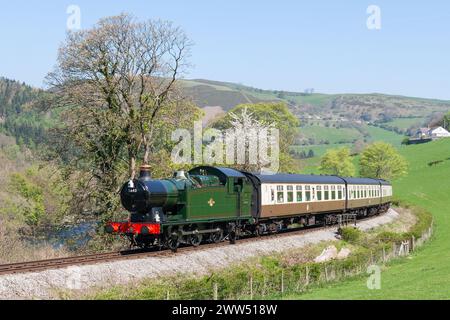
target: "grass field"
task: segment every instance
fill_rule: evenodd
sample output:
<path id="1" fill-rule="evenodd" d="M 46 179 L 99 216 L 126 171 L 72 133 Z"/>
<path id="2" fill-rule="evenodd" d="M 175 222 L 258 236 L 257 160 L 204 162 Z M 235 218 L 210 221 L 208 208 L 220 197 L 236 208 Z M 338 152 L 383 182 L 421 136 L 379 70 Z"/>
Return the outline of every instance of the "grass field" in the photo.
<path id="1" fill-rule="evenodd" d="M 425 120 L 425 118 L 396 118 L 391 121 L 386 123 L 385 124 L 390 126 L 405 130 L 409 128 L 414 125 L 420 126 Z"/>
<path id="2" fill-rule="evenodd" d="M 435 233 L 432 241 L 420 249 L 409 258 L 392 263 L 381 273 L 382 285 L 381 290 L 368 290 L 366 286 L 367 277 L 361 277 L 314 290 L 302 295 L 286 297 L 289 299 L 450 299 L 450 172 L 450 139 L 422 145 L 401 147 L 400 152 L 410 161 L 410 170 L 408 175 L 394 182 L 394 192 L 396 197 L 406 201 L 411 204 L 420 206 L 427 209 L 433 214 L 435 223 Z M 428 163 L 436 160 L 445 160 L 440 164 L 429 168 Z"/>
<path id="3" fill-rule="evenodd" d="M 309 136 L 321 137 L 318 139 L 323 139 L 328 140 L 333 143 L 328 144 L 297 146 L 292 146 L 291 149 L 298 151 L 303 151 L 307 152 L 310 150 L 314 150 L 315 157 L 303 160 L 302 161 L 302 172 L 309 174 L 313 173 L 316 174 L 320 173 L 318 167 L 321 158 L 328 149 L 336 149 L 346 147 L 352 149 L 354 143 L 337 143 L 335 142 L 347 139 L 350 140 L 357 138 L 363 138 L 362 134 L 358 130 L 350 128 L 343 128 L 339 129 L 316 126 L 306 126 L 299 129 L 302 134 Z M 383 141 L 391 144 L 397 147 L 401 146 L 401 142 L 404 137 L 394 132 L 372 126 L 364 125 L 363 129 L 367 131 L 370 135 L 367 139 L 369 143 L 377 141 Z"/>
<path id="4" fill-rule="evenodd" d="M 316 142 L 323 141 L 328 141 L 332 144 L 343 142 L 351 142 L 357 139 L 362 139 L 363 137 L 361 133 L 357 129 L 351 128 L 339 128 L 320 126 L 316 126 L 306 125 L 299 128 L 300 135 L 307 138 L 314 138 Z"/>
<path id="5" fill-rule="evenodd" d="M 369 141 L 371 142 L 378 141 L 383 141 L 394 145 L 395 146 L 400 146 L 404 136 L 401 135 L 394 132 L 390 131 L 380 128 L 372 126 L 365 126 L 365 128 L 368 132 L 370 135 Z"/>

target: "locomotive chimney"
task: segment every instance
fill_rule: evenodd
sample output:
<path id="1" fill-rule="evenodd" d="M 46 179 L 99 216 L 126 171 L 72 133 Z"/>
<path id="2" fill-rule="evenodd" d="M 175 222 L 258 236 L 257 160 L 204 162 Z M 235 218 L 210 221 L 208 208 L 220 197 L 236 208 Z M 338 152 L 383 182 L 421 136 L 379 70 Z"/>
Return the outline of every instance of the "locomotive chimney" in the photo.
<path id="1" fill-rule="evenodd" d="M 140 172 L 139 179 L 142 180 L 151 180 L 151 176 L 150 167 L 149 165 L 141 165 L 140 168 Z"/>

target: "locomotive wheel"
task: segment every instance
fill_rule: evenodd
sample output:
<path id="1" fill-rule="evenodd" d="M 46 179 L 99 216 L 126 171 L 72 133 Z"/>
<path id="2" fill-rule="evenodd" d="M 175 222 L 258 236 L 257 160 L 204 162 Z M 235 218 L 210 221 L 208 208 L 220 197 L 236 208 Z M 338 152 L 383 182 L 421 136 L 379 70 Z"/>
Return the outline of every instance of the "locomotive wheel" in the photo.
<path id="1" fill-rule="evenodd" d="M 196 247 L 200 245 L 202 240 L 202 235 L 200 234 L 194 234 L 189 237 L 189 242 L 192 246 Z"/>
<path id="2" fill-rule="evenodd" d="M 172 235 L 168 238 L 167 243 L 167 247 L 173 252 L 177 252 L 177 250 L 179 246 L 180 242 L 178 236 L 176 235 Z"/>
<path id="3" fill-rule="evenodd" d="M 258 224 L 255 228 L 254 235 L 255 233 L 255 236 L 259 237 L 263 235 L 263 228 L 259 225 Z"/>
<path id="4" fill-rule="evenodd" d="M 220 231 L 213 233 L 210 235 L 210 241 L 213 243 L 218 243 L 222 241 L 223 239 L 223 230 L 220 230 Z"/>
<path id="5" fill-rule="evenodd" d="M 237 234 L 236 236 L 236 231 L 231 231 L 229 234 L 229 238 L 230 244 L 235 244 L 236 242 Z"/>

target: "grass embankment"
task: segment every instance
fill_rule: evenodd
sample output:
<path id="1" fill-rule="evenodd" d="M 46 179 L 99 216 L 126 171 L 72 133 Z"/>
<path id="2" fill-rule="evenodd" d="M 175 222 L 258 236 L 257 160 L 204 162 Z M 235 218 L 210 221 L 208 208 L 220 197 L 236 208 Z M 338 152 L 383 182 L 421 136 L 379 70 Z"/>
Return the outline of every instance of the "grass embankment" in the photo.
<path id="1" fill-rule="evenodd" d="M 390 264 L 388 268 L 382 272 L 381 290 L 368 290 L 366 286 L 367 277 L 355 279 L 313 290 L 306 294 L 288 296 L 292 299 L 446 299 L 450 298 L 450 138 L 422 145 L 403 147 L 399 150 L 410 163 L 409 174 L 405 177 L 394 182 L 394 191 L 396 198 L 411 204 L 424 208 L 433 214 L 435 226 L 433 241 L 426 245 L 406 261 L 397 261 Z M 427 163 L 443 160 L 440 164 L 430 167 Z"/>

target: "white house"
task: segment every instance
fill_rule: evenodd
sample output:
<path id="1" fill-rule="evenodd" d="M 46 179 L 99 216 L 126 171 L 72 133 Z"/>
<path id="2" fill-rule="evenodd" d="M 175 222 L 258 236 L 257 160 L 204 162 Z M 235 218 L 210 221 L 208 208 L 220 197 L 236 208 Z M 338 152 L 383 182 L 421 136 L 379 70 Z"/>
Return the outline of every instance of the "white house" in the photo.
<path id="1" fill-rule="evenodd" d="M 446 138 L 450 137 L 450 132 L 445 129 L 442 127 L 438 127 L 434 129 L 432 129 L 430 130 L 429 135 L 433 138 Z"/>

